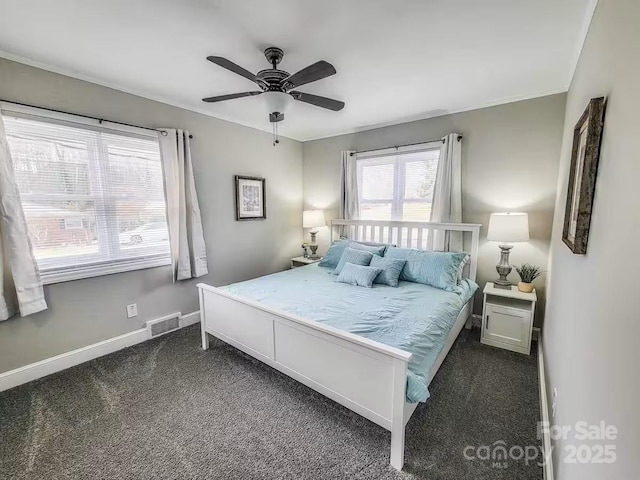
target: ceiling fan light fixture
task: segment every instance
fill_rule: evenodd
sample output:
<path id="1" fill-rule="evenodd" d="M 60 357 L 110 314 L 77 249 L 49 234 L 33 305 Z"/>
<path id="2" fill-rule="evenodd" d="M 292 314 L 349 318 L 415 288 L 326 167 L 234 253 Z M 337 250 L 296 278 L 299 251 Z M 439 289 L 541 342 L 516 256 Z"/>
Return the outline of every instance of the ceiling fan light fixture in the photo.
<path id="1" fill-rule="evenodd" d="M 290 95 L 286 93 L 282 92 L 272 91 L 267 91 L 262 94 L 262 99 L 264 99 L 267 109 L 269 114 L 277 113 L 282 114 L 284 113 L 288 104 L 292 99 Z"/>
<path id="2" fill-rule="evenodd" d="M 276 91 L 267 91 L 262 94 L 262 98 L 266 106 L 272 127 L 273 139 L 273 146 L 279 145 L 278 123 L 284 120 L 284 112 L 288 104 L 293 98 L 287 93 Z"/>

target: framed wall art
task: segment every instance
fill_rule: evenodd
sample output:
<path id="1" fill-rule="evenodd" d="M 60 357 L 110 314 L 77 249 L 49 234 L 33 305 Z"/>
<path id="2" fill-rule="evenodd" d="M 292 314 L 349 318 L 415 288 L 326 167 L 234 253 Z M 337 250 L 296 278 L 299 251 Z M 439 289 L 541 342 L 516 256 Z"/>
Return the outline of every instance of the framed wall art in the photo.
<path id="1" fill-rule="evenodd" d="M 563 241 L 571 250 L 575 254 L 586 254 L 588 241 L 592 209 L 595 194 L 596 180 L 604 122 L 605 102 L 604 97 L 592 99 L 574 128 L 573 143 L 563 231 Z"/>
<path id="2" fill-rule="evenodd" d="M 236 220 L 261 220 L 266 219 L 266 203 L 265 180 L 264 178 L 235 175 L 235 182 L 236 204 Z"/>

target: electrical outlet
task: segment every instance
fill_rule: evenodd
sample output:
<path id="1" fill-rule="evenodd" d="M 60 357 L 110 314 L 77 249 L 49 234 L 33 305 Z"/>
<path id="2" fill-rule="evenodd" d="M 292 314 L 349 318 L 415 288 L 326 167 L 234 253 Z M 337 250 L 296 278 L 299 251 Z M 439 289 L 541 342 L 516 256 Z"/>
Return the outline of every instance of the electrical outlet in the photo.
<path id="1" fill-rule="evenodd" d="M 137 304 L 135 303 L 126 306 L 127 314 L 127 318 L 132 318 L 137 316 L 138 314 Z"/>
<path id="2" fill-rule="evenodd" d="M 555 418 L 557 406 L 558 396 L 558 392 L 557 388 L 554 387 L 553 391 L 552 402 L 552 407 L 551 405 L 552 413 L 552 418 Z"/>

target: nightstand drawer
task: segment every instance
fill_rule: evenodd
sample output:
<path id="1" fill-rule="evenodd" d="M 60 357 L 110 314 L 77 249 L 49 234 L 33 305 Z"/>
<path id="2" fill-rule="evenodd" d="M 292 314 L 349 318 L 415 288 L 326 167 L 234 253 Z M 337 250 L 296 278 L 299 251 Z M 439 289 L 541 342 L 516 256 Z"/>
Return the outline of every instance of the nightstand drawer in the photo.
<path id="1" fill-rule="evenodd" d="M 531 312 L 523 309 L 510 308 L 498 305 L 488 303 L 485 305 L 484 326 L 482 335 L 484 340 L 517 347 L 528 350 L 530 342 L 531 322 Z"/>

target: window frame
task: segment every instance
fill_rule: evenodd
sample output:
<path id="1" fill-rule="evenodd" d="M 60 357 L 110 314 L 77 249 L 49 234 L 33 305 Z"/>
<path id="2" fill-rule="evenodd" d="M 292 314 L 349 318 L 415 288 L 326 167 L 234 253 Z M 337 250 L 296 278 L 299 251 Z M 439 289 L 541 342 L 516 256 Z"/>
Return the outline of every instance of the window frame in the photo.
<path id="1" fill-rule="evenodd" d="M 402 221 L 403 211 L 403 205 L 406 203 L 424 203 L 423 199 L 409 198 L 405 198 L 406 176 L 406 164 L 416 160 L 408 160 L 406 156 L 412 154 L 440 150 L 442 146 L 442 141 L 435 141 L 399 147 L 395 147 L 358 153 L 356 153 L 356 162 L 358 193 L 358 204 L 360 208 L 364 204 L 386 204 L 391 203 L 391 218 L 380 220 L 398 221 Z M 363 199 L 362 192 L 362 172 L 365 165 L 369 166 L 376 165 L 394 165 L 394 177 L 392 199 Z M 394 158 L 393 162 L 389 161 L 388 158 Z"/>
<path id="2" fill-rule="evenodd" d="M 36 260 L 43 284 L 51 284 L 137 270 L 172 265 L 170 241 L 168 252 L 139 256 L 138 255 L 146 250 L 144 246 L 125 253 L 121 252 L 121 258 L 109 258 L 113 251 L 113 245 L 119 245 L 120 232 L 117 224 L 113 225 L 114 218 L 104 213 L 114 205 L 108 205 L 101 209 L 101 213 L 95 212 L 97 241 L 101 248 L 106 248 L 106 253 L 100 254 L 67 255 L 62 260 L 50 259 Z M 0 116 L 30 120 L 82 129 L 95 132 L 158 141 L 158 133 L 146 129 L 57 112 L 6 102 L 0 102 Z M 67 195 L 75 199 L 92 202 L 103 201 L 105 191 L 101 190 L 100 195 L 95 193 Z M 104 181 L 99 158 L 88 160 L 88 170 L 91 177 L 99 176 Z M 56 199 L 52 194 L 21 194 L 21 204 L 28 200 L 46 199 Z M 163 188 L 163 200 L 166 220 L 168 225 L 166 193 Z M 105 217 L 100 220 L 99 215 Z"/>

